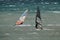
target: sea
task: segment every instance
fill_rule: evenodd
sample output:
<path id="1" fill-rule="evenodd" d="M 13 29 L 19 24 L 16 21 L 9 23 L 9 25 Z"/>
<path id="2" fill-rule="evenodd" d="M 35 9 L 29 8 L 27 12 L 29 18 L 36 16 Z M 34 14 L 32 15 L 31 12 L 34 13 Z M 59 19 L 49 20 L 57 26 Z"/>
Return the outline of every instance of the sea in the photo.
<path id="1" fill-rule="evenodd" d="M 24 3 L 21 5 L 14 5 L 8 4 L 10 5 L 3 5 L 5 4 L 0 5 L 0 40 L 60 40 L 60 5 L 55 3 L 56 4 L 48 4 L 50 3 L 42 4 L 24 4 Z M 34 25 L 35 25 L 36 9 L 37 11 L 36 7 L 37 8 L 38 5 L 40 9 L 41 18 L 42 20 L 42 24 L 43 30 L 36 30 Z M 23 25 L 27 25 L 25 26 L 16 26 L 14 25 L 18 19 L 19 19 L 21 15 L 26 9 L 29 9 L 29 12 L 26 19 L 25 18 L 25 23 L 24 21 Z M 30 25 L 30 26 L 26 26 L 28 25 Z"/>

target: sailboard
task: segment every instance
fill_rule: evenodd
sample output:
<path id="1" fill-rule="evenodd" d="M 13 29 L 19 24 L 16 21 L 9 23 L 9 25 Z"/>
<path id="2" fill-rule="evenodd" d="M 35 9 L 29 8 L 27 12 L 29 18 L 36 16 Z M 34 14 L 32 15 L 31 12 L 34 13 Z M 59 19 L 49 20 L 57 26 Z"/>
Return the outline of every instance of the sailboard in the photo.
<path id="1" fill-rule="evenodd" d="M 28 9 L 24 11 L 24 12 L 19 18 L 16 22 L 17 27 L 18 26 L 23 24 L 25 20 L 28 13 Z"/>
<path id="2" fill-rule="evenodd" d="M 35 20 L 35 28 L 38 29 L 44 29 L 42 27 L 42 23 L 40 11 L 39 6 L 37 6 L 37 10 Z"/>

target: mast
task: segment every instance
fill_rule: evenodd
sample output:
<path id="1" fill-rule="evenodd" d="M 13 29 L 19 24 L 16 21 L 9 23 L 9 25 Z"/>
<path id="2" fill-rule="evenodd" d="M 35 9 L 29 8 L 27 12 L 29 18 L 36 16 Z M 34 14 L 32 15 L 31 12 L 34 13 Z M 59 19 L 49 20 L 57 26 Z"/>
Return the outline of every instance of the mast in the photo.
<path id="1" fill-rule="evenodd" d="M 36 29 L 42 29 L 41 18 L 39 6 L 37 6 L 36 18 L 35 21 L 36 25 L 35 26 Z"/>

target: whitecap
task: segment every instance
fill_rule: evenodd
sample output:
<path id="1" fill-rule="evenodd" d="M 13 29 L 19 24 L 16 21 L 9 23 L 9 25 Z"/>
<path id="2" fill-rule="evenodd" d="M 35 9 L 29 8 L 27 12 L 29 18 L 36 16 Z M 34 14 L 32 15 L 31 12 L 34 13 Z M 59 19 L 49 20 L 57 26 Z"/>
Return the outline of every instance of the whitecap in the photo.
<path id="1" fill-rule="evenodd" d="M 10 33 L 6 33 L 3 35 L 10 35 Z"/>

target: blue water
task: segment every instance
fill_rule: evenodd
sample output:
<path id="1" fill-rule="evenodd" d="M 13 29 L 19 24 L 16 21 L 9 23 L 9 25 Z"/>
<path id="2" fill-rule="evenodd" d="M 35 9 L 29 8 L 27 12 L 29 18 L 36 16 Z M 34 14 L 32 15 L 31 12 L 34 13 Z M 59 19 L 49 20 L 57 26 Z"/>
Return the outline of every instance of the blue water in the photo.
<path id="1" fill-rule="evenodd" d="M 7 5 L 9 4 L 5 5 L 7 4 L 4 4 L 0 5 L 0 40 L 60 40 L 60 5 L 58 4 L 24 4 L 26 5 L 23 4 L 19 5 L 15 4 L 11 4 Z M 36 9 L 37 6 L 41 7 L 40 8 L 41 15 L 42 21 L 42 25 L 44 29 L 44 30 L 39 30 L 37 31 L 33 25 L 35 25 L 35 21 Z M 13 26 L 17 20 L 18 20 L 21 15 L 25 10 L 26 9 L 28 8 L 30 10 L 28 15 L 24 23 L 25 24 L 29 25 L 27 24 L 31 25 L 33 26 L 29 26 L 21 27 Z M 46 30 L 49 29 L 51 30 Z M 45 29 L 45 28 L 46 28 L 47 29 Z M 52 29 L 53 29 L 53 30 L 52 31 Z"/>

